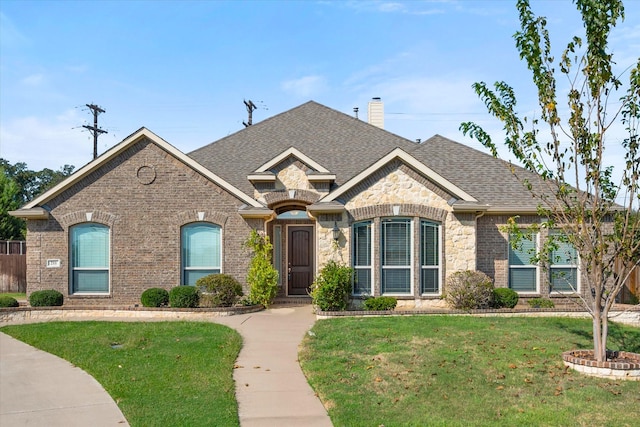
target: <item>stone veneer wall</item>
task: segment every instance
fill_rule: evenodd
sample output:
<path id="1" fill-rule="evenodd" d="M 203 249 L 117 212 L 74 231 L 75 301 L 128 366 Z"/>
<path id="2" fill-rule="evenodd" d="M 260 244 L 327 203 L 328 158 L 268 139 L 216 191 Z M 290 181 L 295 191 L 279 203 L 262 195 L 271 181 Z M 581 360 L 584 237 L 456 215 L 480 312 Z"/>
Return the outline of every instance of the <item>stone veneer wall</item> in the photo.
<path id="1" fill-rule="evenodd" d="M 223 250 L 222 271 L 245 283 L 248 266 L 248 255 L 242 245 L 252 227 L 262 229 L 262 220 L 245 220 L 236 213 L 242 202 L 153 144 L 142 140 L 46 204 L 52 212 L 49 220 L 28 220 L 27 244 L 28 248 L 27 293 L 42 289 L 55 289 L 63 293 L 66 305 L 132 305 L 138 303 L 141 292 L 150 287 L 170 288 L 180 284 L 181 267 L 180 250 L 180 226 L 203 219 L 221 226 Z M 69 295 L 69 226 L 88 221 L 110 225 L 111 253 L 110 277 L 111 287 L 109 295 L 81 296 Z M 46 268 L 46 259 L 61 259 L 61 268 Z"/>
<path id="2" fill-rule="evenodd" d="M 319 217 L 317 230 L 318 244 L 318 257 L 320 266 L 333 259 L 350 265 L 351 259 L 349 241 L 351 237 L 351 224 L 356 221 L 392 216 L 430 219 L 441 223 L 444 262 L 443 269 L 445 277 L 458 270 L 475 269 L 475 219 L 473 215 L 465 214 L 454 214 L 447 202 L 452 196 L 399 161 L 393 161 L 373 174 L 343 196 L 348 213 L 344 215 L 327 215 Z M 335 221 L 342 232 L 337 245 L 333 243 L 332 230 Z M 414 226 L 414 236 L 419 239 L 419 228 Z M 417 274 L 419 268 L 417 258 L 413 264 Z M 378 258 L 377 248 L 374 247 L 374 257 Z M 398 207 L 398 214 L 394 214 L 394 206 Z"/>
<path id="3" fill-rule="evenodd" d="M 270 185 L 264 185 L 254 186 L 254 198 L 266 204 L 270 203 L 267 199 L 268 194 L 272 192 L 282 192 L 291 189 L 313 193 L 317 195 L 316 200 L 329 193 L 329 187 L 323 183 L 315 184 L 309 181 L 307 174 L 310 168 L 300 161 L 292 157 L 283 161 L 270 171 L 276 175 L 276 182 Z"/>

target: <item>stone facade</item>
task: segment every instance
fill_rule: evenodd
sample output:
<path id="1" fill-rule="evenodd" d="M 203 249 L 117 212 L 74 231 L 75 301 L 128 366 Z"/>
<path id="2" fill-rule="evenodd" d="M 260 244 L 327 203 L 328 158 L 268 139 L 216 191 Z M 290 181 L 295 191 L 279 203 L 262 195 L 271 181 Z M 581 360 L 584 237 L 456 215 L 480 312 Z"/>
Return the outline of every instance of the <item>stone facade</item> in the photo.
<path id="1" fill-rule="evenodd" d="M 47 203 L 50 213 L 49 220 L 28 220 L 28 293 L 42 289 L 55 289 L 63 293 L 66 305 L 133 305 L 138 303 L 142 292 L 149 287 L 171 288 L 181 283 L 180 232 L 182 226 L 191 222 L 204 221 L 219 225 L 222 230 L 222 272 L 233 275 L 244 284 L 248 267 L 248 256 L 242 244 L 248 235 L 251 227 L 262 228 L 262 220 L 245 221 L 237 212 L 242 202 L 156 145 L 143 139 Z M 110 230 L 110 289 L 107 295 L 69 295 L 69 267 L 68 263 L 70 227 L 85 222 L 94 222 L 108 226 Z M 62 260 L 58 268 L 47 268 L 47 260 Z"/>

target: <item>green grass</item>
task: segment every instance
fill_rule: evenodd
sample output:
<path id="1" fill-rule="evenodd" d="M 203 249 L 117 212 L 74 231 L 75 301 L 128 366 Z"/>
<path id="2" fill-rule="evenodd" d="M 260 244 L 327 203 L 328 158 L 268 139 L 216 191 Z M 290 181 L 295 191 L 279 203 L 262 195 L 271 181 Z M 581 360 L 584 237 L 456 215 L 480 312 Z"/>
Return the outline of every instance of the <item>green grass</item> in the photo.
<path id="1" fill-rule="evenodd" d="M 503 426 L 524 425 L 547 426 L 638 426 L 640 422 L 640 382 L 614 381 L 587 377 L 564 367 L 561 358 L 562 351 L 591 347 L 591 320 L 555 318 L 487 318 L 432 316 L 417 317 L 349 318 L 318 321 L 310 335 L 306 336 L 301 347 L 300 360 L 309 381 L 324 403 L 335 426 Z M 609 348 L 640 353 L 640 329 L 612 325 Z"/>
<path id="2" fill-rule="evenodd" d="M 172 322 L 137 323 L 111 322 L 51 322 L 49 323 L 3 327 L 1 331 L 43 350 L 58 355 L 84 370 L 97 379 L 114 399 L 129 422 L 131 426 L 211 425 L 222 426 L 239 426 L 232 373 L 233 366 L 241 346 L 241 338 L 236 332 L 224 326 L 210 323 Z"/>
<path id="3" fill-rule="evenodd" d="M 6 296 L 14 298 L 18 300 L 25 300 L 26 298 L 26 293 L 0 293 L 0 296 Z"/>

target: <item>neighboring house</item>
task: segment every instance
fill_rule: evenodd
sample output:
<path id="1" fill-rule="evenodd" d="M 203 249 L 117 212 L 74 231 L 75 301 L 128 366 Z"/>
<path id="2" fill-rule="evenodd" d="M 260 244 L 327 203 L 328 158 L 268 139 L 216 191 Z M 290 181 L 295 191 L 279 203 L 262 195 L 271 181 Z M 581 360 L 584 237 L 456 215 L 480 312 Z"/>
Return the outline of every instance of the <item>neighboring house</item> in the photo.
<path id="1" fill-rule="evenodd" d="M 370 103 L 370 116 L 377 126 L 310 101 L 185 155 L 144 127 L 12 215 L 27 219 L 28 293 L 41 289 L 57 289 L 65 295 L 65 305 L 134 305 L 146 288 L 194 284 L 198 277 L 212 273 L 227 273 L 244 283 L 250 258 L 243 244 L 252 228 L 268 233 L 274 246 L 274 264 L 280 274 L 280 296 L 305 296 L 318 270 L 331 259 L 354 266 L 356 278 L 353 295 L 393 295 L 404 305 L 425 306 L 441 297 L 447 276 L 459 270 L 481 270 L 494 279 L 497 287 L 511 287 L 524 296 L 550 296 L 549 275 L 539 266 L 529 264 L 529 250 L 538 247 L 546 235 L 535 235 L 516 251 L 509 246 L 509 236 L 498 228 L 516 214 L 522 224 L 538 221 L 535 201 L 503 161 L 438 135 L 419 144 L 382 130 L 382 103 L 375 99 Z M 553 291 L 580 288 L 578 270 L 570 249 L 562 251 L 551 268 L 564 273 L 562 284 L 558 280 Z"/>

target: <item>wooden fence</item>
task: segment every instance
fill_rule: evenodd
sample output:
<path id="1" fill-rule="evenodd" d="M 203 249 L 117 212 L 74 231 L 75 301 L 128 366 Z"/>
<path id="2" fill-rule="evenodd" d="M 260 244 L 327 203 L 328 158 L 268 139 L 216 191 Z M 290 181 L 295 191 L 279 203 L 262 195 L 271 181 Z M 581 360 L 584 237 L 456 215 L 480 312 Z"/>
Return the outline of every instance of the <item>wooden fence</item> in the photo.
<path id="1" fill-rule="evenodd" d="M 22 241 L 0 241 L 0 293 L 11 292 L 26 292 L 26 242 Z"/>
<path id="2" fill-rule="evenodd" d="M 620 303 L 630 303 L 635 302 L 633 297 L 637 298 L 640 297 L 640 268 L 636 267 L 631 273 L 629 277 L 619 295 L 617 299 Z"/>

